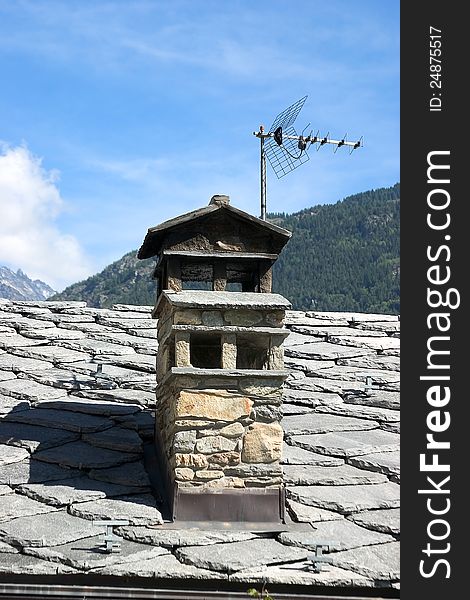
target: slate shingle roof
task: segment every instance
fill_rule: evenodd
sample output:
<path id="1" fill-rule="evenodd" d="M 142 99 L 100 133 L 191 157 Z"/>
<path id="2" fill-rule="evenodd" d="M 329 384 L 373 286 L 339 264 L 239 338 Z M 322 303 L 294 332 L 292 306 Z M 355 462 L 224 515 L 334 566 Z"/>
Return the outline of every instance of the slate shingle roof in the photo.
<path id="1" fill-rule="evenodd" d="M 144 461 L 144 446 L 153 442 L 156 322 L 150 318 L 151 307 L 116 305 L 112 310 L 88 308 L 81 302 L 0 302 L 0 574 L 68 574 L 87 573 L 167 579 L 211 580 L 246 583 L 248 588 L 262 583 L 366 587 L 398 587 L 399 571 L 399 319 L 391 316 L 344 313 L 308 313 L 287 311 L 290 334 L 286 341 L 286 367 L 290 369 L 284 396 L 284 463 L 288 512 L 294 523 L 304 523 L 280 533 L 256 532 L 241 529 L 167 528 L 163 523 L 160 500 L 153 492 Z M 129 524 L 116 530 L 123 541 L 119 555 L 98 553 L 103 529 L 92 524 L 94 519 L 111 517 L 127 519 Z M 316 573 L 309 558 L 317 542 L 329 542 L 331 565 Z"/>

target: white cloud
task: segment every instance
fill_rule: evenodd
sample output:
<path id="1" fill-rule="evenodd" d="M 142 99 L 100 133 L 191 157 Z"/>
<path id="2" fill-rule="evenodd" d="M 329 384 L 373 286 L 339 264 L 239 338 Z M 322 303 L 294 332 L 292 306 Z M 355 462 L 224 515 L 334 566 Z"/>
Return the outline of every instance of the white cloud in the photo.
<path id="1" fill-rule="evenodd" d="M 74 236 L 60 232 L 56 222 L 57 218 L 64 209 L 65 205 L 57 186 L 58 175 L 57 171 L 47 171 L 42 167 L 41 159 L 33 155 L 26 146 L 12 147 L 0 145 L 0 263 L 15 268 L 21 268 L 29 277 L 41 279 L 58 290 L 89 275 L 91 271 L 90 265 L 79 243 Z"/>

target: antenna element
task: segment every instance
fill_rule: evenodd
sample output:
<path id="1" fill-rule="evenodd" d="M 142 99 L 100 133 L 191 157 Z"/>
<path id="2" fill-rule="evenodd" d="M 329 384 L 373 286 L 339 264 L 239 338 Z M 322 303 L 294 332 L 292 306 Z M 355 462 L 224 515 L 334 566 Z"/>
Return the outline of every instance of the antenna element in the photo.
<path id="1" fill-rule="evenodd" d="M 310 159 L 306 151 L 312 144 L 316 144 L 317 151 L 326 144 L 335 145 L 334 154 L 342 146 L 350 147 L 349 153 L 358 148 L 363 146 L 363 140 L 362 136 L 357 142 L 347 141 L 347 134 L 340 140 L 330 139 L 328 132 L 325 137 L 320 135 L 318 130 L 313 136 L 313 129 L 307 137 L 303 135 L 309 124 L 304 129 L 299 136 L 292 125 L 295 121 L 307 98 L 307 94 L 280 113 L 275 119 L 267 133 L 265 133 L 264 126 L 260 125 L 259 130 L 253 134 L 260 139 L 260 191 L 261 219 L 266 220 L 266 196 L 267 192 L 266 157 L 279 179 Z"/>

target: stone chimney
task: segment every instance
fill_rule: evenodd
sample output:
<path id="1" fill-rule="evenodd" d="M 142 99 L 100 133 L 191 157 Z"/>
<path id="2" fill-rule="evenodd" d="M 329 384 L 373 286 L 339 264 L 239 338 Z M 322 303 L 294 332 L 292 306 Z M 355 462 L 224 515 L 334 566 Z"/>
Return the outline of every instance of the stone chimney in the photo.
<path id="1" fill-rule="evenodd" d="M 158 257 L 155 274 L 158 280 L 158 293 L 154 314 L 158 321 L 156 439 L 174 520 L 210 521 L 281 522 L 284 516 L 284 488 L 280 463 L 283 437 L 281 424 L 282 385 L 288 373 L 284 368 L 283 342 L 288 333 L 284 326 L 285 310 L 291 306 L 283 296 L 271 293 L 271 267 L 290 236 L 289 232 L 230 206 L 228 196 L 214 196 L 209 205 L 150 229 L 138 254 L 139 258 Z"/>

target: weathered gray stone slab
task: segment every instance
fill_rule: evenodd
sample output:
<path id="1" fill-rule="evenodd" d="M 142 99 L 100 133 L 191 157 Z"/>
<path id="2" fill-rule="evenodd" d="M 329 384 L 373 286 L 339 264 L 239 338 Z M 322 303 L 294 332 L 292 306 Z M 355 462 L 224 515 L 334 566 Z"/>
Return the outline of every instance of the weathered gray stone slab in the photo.
<path id="1" fill-rule="evenodd" d="M 157 348 L 156 339 L 150 339 L 145 337 L 132 335 L 124 331 L 119 333 L 114 330 L 108 331 L 98 331 L 89 333 L 89 338 L 92 339 L 119 345 L 128 346 L 132 348 L 137 352 L 141 352 L 145 354 L 150 354 L 156 356 Z"/>
<path id="2" fill-rule="evenodd" d="M 381 510 L 375 510 L 365 511 L 348 516 L 347 518 L 357 524 L 368 529 L 385 533 L 400 535 L 400 509 L 383 509 Z"/>
<path id="3" fill-rule="evenodd" d="M 285 483 L 293 485 L 350 485 L 367 484 L 384 483 L 388 481 L 387 476 L 377 473 L 369 472 L 346 464 L 338 466 L 331 467 L 307 465 L 284 465 L 283 469 Z"/>
<path id="4" fill-rule="evenodd" d="M 325 404 L 338 403 L 343 403 L 342 399 L 340 395 L 335 393 L 328 393 L 306 389 L 289 388 L 285 387 L 283 391 L 283 397 L 284 403 L 293 403 L 303 405 L 310 407 L 314 407 Z M 293 382 L 294 386 L 297 382 Z"/>
<path id="5" fill-rule="evenodd" d="M 99 432 L 87 434 L 83 434 L 82 439 L 93 446 L 122 452 L 141 453 L 143 450 L 143 445 L 142 440 L 136 432 L 131 430 L 115 426 L 107 430 Z"/>
<path id="6" fill-rule="evenodd" d="M 1 370 L 0 373 L 0 382 L 2 382 L 16 379 L 16 374 L 11 371 Z"/>
<path id="7" fill-rule="evenodd" d="M 400 434 L 400 423 L 382 423 L 381 425 L 381 429 L 394 433 Z"/>
<path id="8" fill-rule="evenodd" d="M 285 354 L 284 363 L 286 368 L 303 372 L 305 374 L 310 375 L 311 373 L 315 373 L 321 370 L 330 368 L 335 365 L 335 361 L 331 360 L 318 360 L 307 358 L 302 358 L 291 356 L 290 351 L 286 349 Z M 294 353 L 298 347 L 298 346 L 291 347 Z"/>
<path id="9" fill-rule="evenodd" d="M 88 474 L 90 478 L 101 481 L 123 485 L 135 486 L 139 488 L 144 487 L 150 487 L 150 480 L 141 460 L 135 462 L 107 469 L 92 469 Z"/>
<path id="10" fill-rule="evenodd" d="M 0 467 L 9 464 L 20 462 L 25 459 L 29 457 L 29 452 L 23 448 L 19 447 L 0 444 Z"/>
<path id="11" fill-rule="evenodd" d="M 9 553 L 13 554 L 19 552 L 19 550 L 10 545 L 0 541 L 0 554 L 3 553 Z M 1 569 L 1 561 L 0 564 L 0 572 L 2 572 Z"/>
<path id="12" fill-rule="evenodd" d="M 111 382 L 121 384 L 125 382 L 134 382 L 147 381 L 155 383 L 155 375 L 151 373 L 136 370 L 117 366 L 110 364 L 105 364 L 101 363 L 102 372 L 101 376 L 105 382 L 107 378 Z M 70 369 L 74 372 L 80 373 L 91 376 L 96 380 L 95 376 L 98 366 L 101 361 L 101 356 L 97 362 L 78 362 L 70 364 Z"/>
<path id="13" fill-rule="evenodd" d="M 389 334 L 395 332 L 400 332 L 400 321 L 378 321 L 376 322 L 364 322 L 356 324 L 356 329 L 360 331 L 360 330 L 373 331 L 380 331 L 385 332 Z"/>
<path id="14" fill-rule="evenodd" d="M 95 378 L 68 370 L 56 368 L 44 369 L 36 373 L 30 372 L 28 373 L 28 377 L 38 383 L 47 386 L 51 386 L 55 388 L 59 388 L 65 390 L 76 390 L 85 388 L 96 387 L 97 383 Z M 62 394 L 64 398 L 67 395 Z"/>
<path id="15" fill-rule="evenodd" d="M 132 355 L 118 356 L 112 356 L 106 355 L 100 356 L 100 361 L 104 363 L 109 363 L 117 366 L 121 366 L 151 373 L 156 373 L 156 361 L 155 357 L 143 354 L 138 354 L 136 353 Z"/>
<path id="16" fill-rule="evenodd" d="M 0 394 L 0 415 L 6 415 L 12 412 L 16 411 L 29 410 L 31 405 L 28 401 L 18 399 L 13 397 Z"/>
<path id="17" fill-rule="evenodd" d="M 362 387 L 365 386 L 367 377 L 370 377 L 372 385 L 381 385 L 399 382 L 400 378 L 399 372 L 390 370 L 368 369 L 366 370 L 354 367 L 336 366 L 337 365 L 324 369 L 319 369 L 312 367 L 309 372 L 309 376 L 317 378 L 322 378 L 340 381 L 357 383 L 362 383 Z"/>
<path id="18" fill-rule="evenodd" d="M 305 560 L 309 552 L 303 549 L 285 546 L 272 539 L 257 539 L 248 541 L 236 542 L 229 544 L 220 544 L 202 547 L 198 546 L 187 547 L 176 550 L 176 555 L 182 562 L 202 568 L 229 573 L 235 572 L 254 567 L 272 564 Z"/>
<path id="19" fill-rule="evenodd" d="M 377 580 L 397 580 L 400 576 L 400 561 L 399 542 L 390 542 L 390 543 L 364 547 L 360 549 L 343 551 L 334 555 L 334 562 L 335 566 L 352 570 L 367 577 Z"/>
<path id="20" fill-rule="evenodd" d="M 149 393 L 155 395 L 156 387 L 157 387 L 155 378 L 151 378 L 153 379 L 130 381 L 121 383 L 123 389 L 132 389 L 141 391 Z"/>
<path id="21" fill-rule="evenodd" d="M 56 464 L 73 468 L 85 469 L 96 468 L 107 468 L 119 465 L 136 460 L 138 455 L 95 447 L 83 441 L 78 440 L 62 446 L 36 452 L 34 456 L 36 460 Z"/>
<path id="22" fill-rule="evenodd" d="M 86 334 L 109 331 L 113 331 L 113 328 L 107 327 L 103 325 L 99 324 L 95 322 L 80 322 L 76 323 L 70 322 L 64 322 L 60 324 L 61 329 L 66 329 L 72 331 L 80 331 Z"/>
<path id="23" fill-rule="evenodd" d="M 301 415 L 309 413 L 315 409 L 312 407 L 303 405 L 283 403 L 282 407 L 282 412 L 284 416 L 293 415 Z"/>
<path id="24" fill-rule="evenodd" d="M 84 309 L 89 310 L 85 301 L 56 301 L 48 300 L 46 301 L 25 301 L 17 302 L 17 304 L 23 306 L 44 308 L 45 307 L 55 311 L 61 311 L 74 310 L 83 308 Z"/>
<path id="25" fill-rule="evenodd" d="M 20 313 L 26 316 L 30 316 L 35 318 L 35 315 L 42 314 L 52 314 L 52 311 L 44 306 L 39 307 L 39 306 L 35 307 L 29 306 L 23 306 L 20 304 L 16 304 L 12 307 L 12 311 Z"/>
<path id="26" fill-rule="evenodd" d="M 287 502 L 288 511 L 296 522 L 307 523 L 320 522 L 324 521 L 339 520 L 344 518 L 343 515 L 336 512 L 302 504 L 291 499 L 290 498 Z"/>
<path id="27" fill-rule="evenodd" d="M 400 486 L 390 482 L 376 485 L 314 486 L 290 487 L 287 491 L 288 497 L 298 502 L 347 514 L 364 510 L 398 508 L 400 500 L 399 491 Z"/>
<path id="28" fill-rule="evenodd" d="M 329 545 L 329 552 L 333 552 L 394 541 L 392 536 L 360 527 L 346 519 L 320 522 L 315 523 L 313 531 L 303 532 L 284 532 L 279 535 L 278 539 L 281 543 L 309 549 L 314 551 L 316 544 L 327 541 Z"/>
<path id="29" fill-rule="evenodd" d="M 369 419 L 377 421 L 381 423 L 397 423 L 400 419 L 400 415 L 399 411 L 375 407 L 342 403 L 342 404 L 337 403 L 326 406 L 324 405 L 315 409 L 315 412 L 322 413 L 326 413 L 364 419 Z"/>
<path id="30" fill-rule="evenodd" d="M 119 303 L 113 305 L 112 310 L 114 311 L 118 311 L 118 313 L 125 317 L 134 312 L 139 313 L 142 317 L 142 313 L 150 318 L 151 318 L 151 314 L 153 310 L 153 305 L 141 305 L 123 304 Z"/>
<path id="31" fill-rule="evenodd" d="M 110 402 L 105 400 L 94 400 L 87 398 L 79 398 L 72 395 L 65 399 L 61 399 L 57 401 L 46 401 L 35 404 L 42 409 L 49 408 L 56 410 L 60 410 L 76 412 L 105 417 L 113 416 L 122 416 L 131 415 L 137 413 L 141 410 L 138 405 L 132 404 L 126 404 L 114 402 Z"/>
<path id="32" fill-rule="evenodd" d="M 296 380 L 290 384 L 292 388 L 308 391 L 312 393 L 323 393 L 334 394 L 342 396 L 348 393 L 358 395 L 362 394 L 365 386 L 363 382 L 351 380 L 338 380 L 330 379 L 320 376 L 311 376 Z"/>
<path id="33" fill-rule="evenodd" d="M 13 493 L 13 490 L 7 485 L 2 485 L 4 484 L 0 485 L 0 496 Z"/>
<path id="34" fill-rule="evenodd" d="M 110 565 L 103 569 L 96 571 L 102 574 L 119 576 L 121 577 L 134 576 L 158 578 L 173 579 L 197 579 L 201 580 L 218 579 L 225 579 L 228 577 L 223 574 L 181 563 L 176 557 L 171 554 L 165 554 L 150 559 Z"/>
<path id="35" fill-rule="evenodd" d="M 33 402 L 40 400 L 48 399 L 52 400 L 58 398 L 66 396 L 64 391 L 29 380 L 25 379 L 14 379 L 12 380 L 0 382 L 0 393 L 12 396 L 21 400 L 27 400 Z"/>
<path id="36" fill-rule="evenodd" d="M 230 543 L 249 540 L 257 537 L 256 534 L 246 531 L 234 531 L 200 530 L 196 528 L 192 529 L 162 529 L 139 526 L 135 527 L 121 527 L 116 529 L 117 533 L 127 539 L 137 542 L 170 548 L 189 546 L 203 546 L 224 543 Z"/>
<path id="37" fill-rule="evenodd" d="M 0 354 L 0 369 L 13 371 L 14 373 L 23 372 L 38 371 L 42 369 L 48 369 L 52 367 L 52 362 L 48 362 L 47 360 L 40 360 L 36 358 L 27 358 L 13 354 L 4 353 L 6 354 Z"/>
<path id="38" fill-rule="evenodd" d="M 157 333 L 156 329 L 144 328 L 127 329 L 127 331 L 130 335 L 139 337 L 148 338 L 154 340 L 153 345 L 154 349 L 156 349 L 158 345 L 157 342 Z"/>
<path id="39" fill-rule="evenodd" d="M 1 312 L 0 315 L 0 334 L 5 335 L 14 335 L 17 333 L 15 329 L 6 325 L 1 323 Z"/>
<path id="40" fill-rule="evenodd" d="M 51 322 L 46 324 L 46 322 L 41 321 L 35 318 L 30 318 L 22 316 L 17 314 L 12 313 L 7 315 L 3 314 L 1 318 L 2 323 L 8 326 L 14 327 L 16 329 L 32 328 L 45 327 L 55 327 L 55 324 Z"/>
<path id="41" fill-rule="evenodd" d="M 314 343 L 320 341 L 312 335 L 311 335 L 309 331 L 307 335 L 303 335 L 303 332 L 296 332 L 298 331 L 296 327 L 292 327 L 289 335 L 284 342 L 284 347 L 289 348 L 293 346 L 297 346 L 309 343 Z"/>
<path id="42" fill-rule="evenodd" d="M 87 571 L 91 569 L 105 568 L 110 565 L 149 560 L 169 553 L 162 548 L 148 547 L 125 540 L 120 540 L 120 552 L 106 553 L 103 549 L 103 535 L 87 538 L 51 548 L 26 548 L 25 553 L 56 563 L 63 563 L 80 570 Z M 97 532 L 101 529 L 104 534 L 104 527 L 94 527 Z"/>
<path id="43" fill-rule="evenodd" d="M 237 572 L 229 577 L 230 581 L 237 582 L 246 582 L 247 585 L 253 584 L 260 589 L 265 584 L 306 585 L 337 587 L 358 587 L 371 586 L 373 582 L 369 579 L 353 572 L 330 565 L 325 566 L 321 571 L 316 571 L 311 562 L 301 562 L 277 566 L 271 566 L 254 569 L 249 569 Z"/>
<path id="44" fill-rule="evenodd" d="M 111 420 L 97 416 L 80 413 L 73 413 L 69 411 L 56 410 L 47 408 L 37 408 L 26 411 L 16 412 L 6 416 L 3 420 L 14 422 L 39 425 L 44 427 L 57 428 L 82 433 L 100 431 L 111 427 L 113 424 Z"/>
<path id="45" fill-rule="evenodd" d="M 86 398 L 128 403 L 129 404 L 135 404 L 145 406 L 155 403 L 155 394 L 139 390 L 129 389 L 117 388 L 110 390 L 89 390 L 76 392 L 74 396 Z"/>
<path id="46" fill-rule="evenodd" d="M 11 494 L 0 496 L 0 523 L 14 519 L 22 518 L 31 515 L 40 515 L 44 513 L 49 513 L 57 509 L 19 494 L 14 493 Z"/>
<path id="47" fill-rule="evenodd" d="M 344 460 L 343 459 L 312 452 L 299 447 L 284 443 L 282 453 L 282 463 L 285 465 L 305 465 L 328 466 L 336 466 L 344 464 Z"/>
<path id="48" fill-rule="evenodd" d="M 334 337 L 340 337 L 344 336 L 351 337 L 387 337 L 387 333 L 377 330 L 371 330 L 369 329 L 359 330 L 355 328 L 346 326 L 334 326 L 330 325 L 318 325 L 314 327 L 303 327 L 304 333 L 308 333 L 313 336 L 321 337 L 327 340 L 330 340 Z M 296 326 L 294 326 L 295 330 L 298 330 Z"/>
<path id="49" fill-rule="evenodd" d="M 124 519 L 128 520 L 130 525 L 158 525 L 163 523 L 163 519 L 160 512 L 157 508 L 154 496 L 150 494 L 123 496 L 116 498 L 106 498 L 88 502 L 84 502 L 70 505 L 69 512 L 73 515 L 86 519 L 92 520 L 107 519 Z"/>
<path id="50" fill-rule="evenodd" d="M 294 348 L 286 348 L 286 355 L 295 358 L 302 358 L 318 360 L 335 360 L 341 358 L 364 356 L 372 354 L 372 350 L 362 347 L 351 347 L 334 343 L 326 342 L 316 342 L 314 343 L 301 345 Z"/>
<path id="51" fill-rule="evenodd" d="M 44 449 L 56 446 L 79 439 L 79 434 L 64 430 L 10 422 L 3 420 L 0 423 L 0 443 L 17 446 L 24 448 L 30 452 L 34 452 L 38 449 Z"/>
<path id="52" fill-rule="evenodd" d="M 115 330 L 119 330 L 120 329 L 126 331 L 131 328 L 133 329 L 144 328 L 152 328 L 152 319 L 142 318 L 131 318 L 127 319 L 120 316 L 110 316 L 108 317 L 98 318 L 99 323 Z"/>
<path id="53" fill-rule="evenodd" d="M 362 469 L 366 469 L 370 471 L 374 471 L 388 475 L 400 475 L 400 453 L 398 450 L 393 452 L 384 452 L 368 454 L 368 455 L 360 457 L 352 457 L 348 460 L 349 464 L 354 465 Z"/>
<path id="54" fill-rule="evenodd" d="M 337 365 L 354 367 L 362 369 L 365 373 L 369 369 L 379 369 L 396 371 L 400 371 L 400 360 L 398 356 L 369 355 L 364 357 L 340 359 L 337 361 Z"/>
<path id="55" fill-rule="evenodd" d="M 292 444 L 317 453 L 343 457 L 350 457 L 381 452 L 387 452 L 399 450 L 399 435 L 392 433 L 383 431 L 378 429 L 369 431 L 357 431 L 330 433 L 312 435 L 292 436 L 290 440 Z"/>
<path id="56" fill-rule="evenodd" d="M 0 524 L 0 535 L 5 542 L 23 547 L 28 546 L 44 547 L 45 546 L 56 546 L 81 539 L 96 536 L 97 531 L 90 521 L 78 518 L 68 514 L 65 511 L 59 510 L 43 514 L 40 519 L 35 516 L 29 516 L 7 522 Z M 46 507 L 50 510 L 51 507 Z"/>
<path id="57" fill-rule="evenodd" d="M 78 476 L 78 470 L 65 468 L 55 465 L 48 464 L 32 459 L 25 459 L 24 461 L 3 466 L 0 472 L 0 484 L 6 484 L 17 485 L 32 482 L 44 482 L 63 479 Z"/>
<path id="58" fill-rule="evenodd" d="M 137 489 L 129 486 L 119 485 L 93 480 L 85 476 L 51 482 L 44 484 L 35 483 L 22 484 L 16 489 L 21 493 L 31 498 L 52 506 L 60 507 L 69 505 L 73 503 L 84 502 L 109 497 L 119 496 L 146 490 L 146 488 Z"/>
<path id="59" fill-rule="evenodd" d="M 46 346 L 39 346 L 28 348 L 18 348 L 15 350 L 15 354 L 28 358 L 33 358 L 41 360 L 45 360 L 56 364 L 90 360 L 91 356 L 89 353 L 73 350 L 57 345 L 50 345 Z"/>
<path id="60" fill-rule="evenodd" d="M 19 575 L 31 574 L 34 575 L 51 575 L 66 574 L 76 572 L 74 568 L 59 564 L 55 564 L 32 556 L 28 556 L 18 553 L 0 553 L 0 573 Z"/>
<path id="61" fill-rule="evenodd" d="M 322 319 L 344 319 L 350 324 L 358 325 L 358 323 L 377 322 L 398 322 L 399 320 L 398 316 L 394 315 L 389 315 L 368 313 L 350 312 L 328 311 L 319 312 L 315 311 L 306 312 L 307 316 Z"/>
<path id="62" fill-rule="evenodd" d="M 338 431 L 363 431 L 375 429 L 379 427 L 379 423 L 370 420 L 346 417 L 328 414 L 318 413 L 317 412 L 298 416 L 287 416 L 283 418 L 281 424 L 287 436 L 298 435 L 328 433 Z"/>
<path id="63" fill-rule="evenodd" d="M 57 324 L 69 323 L 94 322 L 94 318 L 92 315 L 84 313 L 77 314 L 65 313 L 54 313 L 48 314 L 39 314 L 35 316 L 38 320 L 45 321 L 51 321 Z"/>
<path id="64" fill-rule="evenodd" d="M 57 341 L 57 344 L 59 344 L 65 348 L 75 351 L 84 352 L 94 355 L 115 355 L 119 356 L 131 354 L 135 354 L 135 350 L 131 347 L 98 340 L 89 338 L 81 340 L 71 340 Z"/>
<path id="65" fill-rule="evenodd" d="M 372 390 L 366 394 L 354 395 L 349 394 L 345 396 L 344 401 L 345 403 L 354 404 L 358 404 L 366 406 L 372 406 L 390 409 L 399 410 L 400 408 L 400 394 L 397 392 L 392 392 L 380 390 Z"/>
<path id="66" fill-rule="evenodd" d="M 379 353 L 383 356 L 400 356 L 400 349 L 398 348 L 394 348 L 392 349 L 386 349 L 380 352 L 382 353 Z"/>
<path id="67" fill-rule="evenodd" d="M 154 411 L 145 410 L 131 415 L 121 416 L 116 416 L 115 421 L 122 427 L 137 431 L 141 437 L 145 438 L 154 436 L 155 422 L 155 415 Z"/>
<path id="68" fill-rule="evenodd" d="M 396 338 L 387 337 L 381 337 L 377 338 L 366 336 L 361 337 L 357 336 L 352 337 L 342 336 L 334 336 L 334 335 L 329 338 L 332 343 L 351 347 L 373 349 L 371 350 L 380 351 L 386 349 L 400 349 L 400 340 Z"/>
<path id="69" fill-rule="evenodd" d="M 328 325 L 337 326 L 348 326 L 349 324 L 348 320 L 343 317 L 337 317 L 333 316 L 333 313 L 326 314 L 316 313 L 297 311 L 290 311 L 286 311 L 286 323 L 291 326 L 322 326 Z"/>
<path id="70" fill-rule="evenodd" d="M 82 339 L 86 337 L 85 333 L 79 330 L 66 329 L 62 327 L 52 327 L 45 329 L 35 329 L 31 328 L 27 329 L 20 329 L 20 333 L 29 338 L 43 342 L 49 340 L 56 340 L 75 339 L 73 340 Z"/>
<path id="71" fill-rule="evenodd" d="M 13 348 L 33 346 L 43 343 L 42 341 L 23 336 L 15 333 L 14 335 L 0 335 L 0 348 L 8 350 Z"/>

